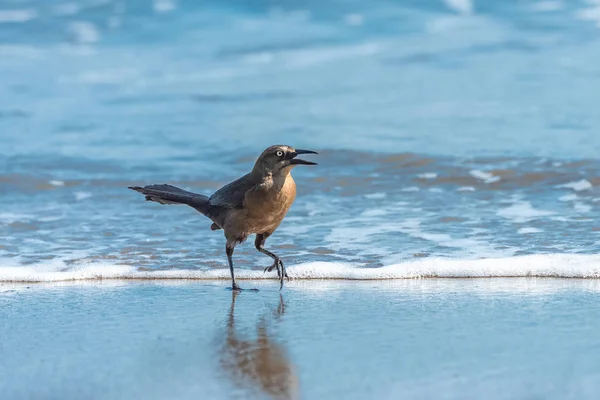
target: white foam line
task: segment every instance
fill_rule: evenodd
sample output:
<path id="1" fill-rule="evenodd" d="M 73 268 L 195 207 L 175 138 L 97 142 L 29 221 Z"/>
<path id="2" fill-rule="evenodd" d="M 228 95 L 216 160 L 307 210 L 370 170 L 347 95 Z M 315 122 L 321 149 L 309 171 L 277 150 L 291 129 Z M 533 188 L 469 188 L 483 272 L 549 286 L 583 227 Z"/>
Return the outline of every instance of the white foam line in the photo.
<path id="1" fill-rule="evenodd" d="M 477 170 L 473 170 L 469 172 L 471 176 L 486 183 L 494 183 L 499 181 L 502 179 L 498 176 L 496 176 L 491 173 Z"/>
<path id="2" fill-rule="evenodd" d="M 417 260 L 376 268 L 365 268 L 345 263 L 323 262 L 311 262 L 288 267 L 288 273 L 291 279 L 307 280 L 316 279 L 355 280 L 383 280 L 406 279 L 442 278 L 544 277 L 553 278 L 600 278 L 600 255 L 554 254 L 481 259 L 451 259 L 433 258 Z M 119 279 L 150 279 L 155 280 L 178 279 L 201 280 L 230 280 L 228 268 L 207 270 L 176 269 L 155 271 L 140 270 L 135 267 L 127 265 L 88 264 L 66 267 L 58 263 L 34 266 L 10 266 L 0 267 L 0 282 L 54 282 L 65 281 Z M 237 269 L 236 278 L 242 280 L 274 279 L 274 274 L 266 274 L 261 270 L 251 270 Z"/>
<path id="3" fill-rule="evenodd" d="M 543 217 L 551 216 L 555 214 L 554 212 L 545 210 L 540 210 L 533 208 L 530 202 L 524 201 L 519 201 L 506 208 L 501 209 L 497 211 L 498 215 L 507 219 L 511 220 L 516 223 L 522 223 L 538 219 L 543 219 Z"/>
<path id="4" fill-rule="evenodd" d="M 422 179 L 426 179 L 429 180 L 434 179 L 438 177 L 438 174 L 436 173 L 423 173 L 418 175 L 418 177 Z"/>
<path id="5" fill-rule="evenodd" d="M 569 183 L 557 186 L 559 188 L 564 188 L 571 189 L 578 192 L 581 191 L 591 190 L 593 187 L 592 183 L 587 180 L 584 179 L 579 181 L 573 182 L 569 182 Z"/>

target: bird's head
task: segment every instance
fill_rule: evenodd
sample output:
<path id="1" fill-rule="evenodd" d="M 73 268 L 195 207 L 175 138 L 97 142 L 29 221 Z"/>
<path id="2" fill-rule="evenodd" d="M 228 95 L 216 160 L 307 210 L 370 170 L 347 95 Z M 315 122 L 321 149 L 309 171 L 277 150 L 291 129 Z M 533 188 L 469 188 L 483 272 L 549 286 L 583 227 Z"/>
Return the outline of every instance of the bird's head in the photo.
<path id="1" fill-rule="evenodd" d="M 298 165 L 317 165 L 316 163 L 297 158 L 299 155 L 306 154 L 318 154 L 317 152 L 308 150 L 297 149 L 284 145 L 274 145 L 264 150 L 257 160 L 253 170 L 263 173 L 277 174 L 283 172 L 285 172 Z"/>

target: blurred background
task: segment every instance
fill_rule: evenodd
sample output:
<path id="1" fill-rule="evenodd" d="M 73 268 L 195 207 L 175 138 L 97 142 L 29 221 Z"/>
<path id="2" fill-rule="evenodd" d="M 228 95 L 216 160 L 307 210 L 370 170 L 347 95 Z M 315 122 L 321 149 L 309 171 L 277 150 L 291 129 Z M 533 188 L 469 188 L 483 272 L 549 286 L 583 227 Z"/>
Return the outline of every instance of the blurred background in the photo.
<path id="1" fill-rule="evenodd" d="M 501 257 L 525 254 L 590 253 L 599 245 L 597 220 L 600 136 L 600 72 L 600 3 L 596 1 L 348 0 L 309 1 L 81 0 L 72 1 L 0 0 L 0 256 L 8 265 L 70 265 L 84 261 L 141 265 L 147 268 L 224 268 L 222 235 L 208 230 L 210 223 L 191 209 L 153 205 L 125 188 L 131 184 L 169 183 L 207 194 L 249 170 L 258 153 L 273 143 L 320 151 L 319 167 L 294 170 L 300 196 L 270 245 L 292 261 L 343 261 L 362 266 L 380 266 L 420 256 Z M 238 251 L 249 269 L 266 262 L 246 246 Z"/>

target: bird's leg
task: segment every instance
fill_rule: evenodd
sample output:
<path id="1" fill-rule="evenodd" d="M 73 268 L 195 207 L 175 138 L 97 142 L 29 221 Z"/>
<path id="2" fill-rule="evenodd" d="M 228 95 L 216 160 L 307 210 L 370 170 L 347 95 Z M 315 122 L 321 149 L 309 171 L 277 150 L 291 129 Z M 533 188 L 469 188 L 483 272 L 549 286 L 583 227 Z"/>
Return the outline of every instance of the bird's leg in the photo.
<path id="1" fill-rule="evenodd" d="M 241 290 L 240 288 L 235 281 L 233 265 L 232 257 L 234 250 L 234 245 L 232 245 L 228 243 L 226 246 L 226 252 L 232 280 L 232 290 L 237 291 Z"/>
<path id="2" fill-rule="evenodd" d="M 280 280 L 280 289 L 283 285 L 283 279 L 286 278 L 289 282 L 289 276 L 288 276 L 284 265 L 282 261 L 278 256 L 264 248 L 264 244 L 266 240 L 270 235 L 268 234 L 256 234 L 255 246 L 258 251 L 272 258 L 274 262 L 270 267 L 265 268 L 264 272 L 270 272 L 274 269 L 276 269 Z"/>

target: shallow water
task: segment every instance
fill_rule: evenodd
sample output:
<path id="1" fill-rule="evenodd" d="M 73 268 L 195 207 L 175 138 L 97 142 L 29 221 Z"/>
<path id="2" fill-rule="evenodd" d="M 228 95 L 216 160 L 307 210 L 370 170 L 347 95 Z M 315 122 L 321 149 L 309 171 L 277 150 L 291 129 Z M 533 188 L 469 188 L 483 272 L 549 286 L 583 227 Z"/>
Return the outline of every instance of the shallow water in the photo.
<path id="1" fill-rule="evenodd" d="M 237 398 L 368 399 L 595 399 L 600 388 L 600 364 L 596 361 L 600 347 L 597 299 L 600 288 L 597 280 L 519 279 L 394 281 L 388 282 L 296 282 L 289 285 L 282 297 L 274 287 L 262 281 L 246 282 L 262 291 L 239 293 L 232 308 L 232 293 L 222 284 L 194 282 L 148 283 L 120 282 L 0 286 L 0 333 L 1 341 L 0 388 L 4 398 L 69 398 L 226 399 Z"/>

